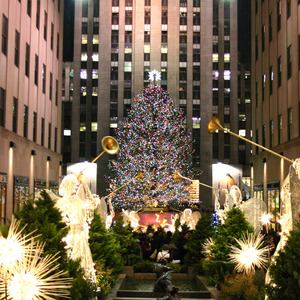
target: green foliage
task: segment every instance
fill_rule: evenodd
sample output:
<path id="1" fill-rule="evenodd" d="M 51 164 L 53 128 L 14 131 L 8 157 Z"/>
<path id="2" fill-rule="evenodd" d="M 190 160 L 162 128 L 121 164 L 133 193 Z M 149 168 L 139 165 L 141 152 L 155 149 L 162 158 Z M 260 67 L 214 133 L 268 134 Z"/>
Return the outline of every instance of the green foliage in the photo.
<path id="1" fill-rule="evenodd" d="M 212 221 L 205 215 L 207 214 L 202 214 L 201 218 L 199 220 L 196 225 L 196 227 L 188 241 L 185 247 L 188 251 L 188 252 L 185 258 L 185 263 L 189 265 L 199 264 L 204 255 L 202 252 L 203 249 L 202 246 L 206 239 L 213 236 L 215 232 L 212 226 Z"/>
<path id="2" fill-rule="evenodd" d="M 51 254 L 53 255 L 60 251 L 60 257 L 59 263 L 63 263 L 63 261 L 66 261 L 66 255 L 65 244 L 61 239 L 66 236 L 68 232 L 68 229 L 62 219 L 60 211 L 55 207 L 55 203 L 47 193 L 46 191 L 42 191 L 39 199 L 35 201 L 31 199 L 26 202 L 23 206 L 21 210 L 15 213 L 16 219 L 21 220 L 20 228 L 26 226 L 23 232 L 26 234 L 35 231 L 34 236 L 40 235 L 37 239 L 42 242 L 45 242 L 44 255 Z"/>
<path id="3" fill-rule="evenodd" d="M 28 200 L 23 206 L 21 210 L 15 213 L 16 219 L 21 220 L 21 228 L 27 225 L 23 231 L 24 234 L 28 234 L 31 232 L 35 231 L 33 235 L 38 237 L 35 239 L 45 243 L 44 251 L 43 255 L 45 256 L 49 254 L 54 255 L 59 252 L 60 257 L 58 261 L 60 270 L 66 271 L 66 277 L 73 277 L 72 286 L 70 291 L 72 299 L 79 300 L 85 300 L 94 298 L 93 291 L 94 287 L 91 282 L 87 281 L 84 277 L 84 271 L 80 266 L 80 261 L 72 261 L 67 258 L 67 253 L 65 247 L 65 243 L 61 240 L 68 234 L 68 229 L 66 225 L 62 220 L 61 213 L 55 206 L 54 202 L 46 191 L 41 191 L 41 197 L 37 200 Z"/>
<path id="4" fill-rule="evenodd" d="M 171 268 L 172 268 L 172 272 L 175 273 L 187 273 L 188 270 L 187 265 L 176 264 L 172 263 L 168 263 L 167 266 Z"/>
<path id="5" fill-rule="evenodd" d="M 234 265 L 228 261 L 230 250 L 230 244 L 238 246 L 234 238 L 239 239 L 244 233 L 249 232 L 253 232 L 253 228 L 246 220 L 244 214 L 239 208 L 234 208 L 227 213 L 227 217 L 224 225 L 221 224 L 216 227 L 217 232 L 213 239 L 215 244 L 211 248 L 211 255 L 208 260 L 204 260 L 203 267 L 208 280 L 209 284 L 215 285 L 219 288 L 221 283 L 224 282 L 225 275 L 232 273 L 234 269 Z"/>
<path id="6" fill-rule="evenodd" d="M 5 224 L 0 224 L 0 235 L 1 233 L 3 237 L 7 237 L 8 232 L 9 228 L 9 226 Z"/>
<path id="7" fill-rule="evenodd" d="M 95 266 L 96 272 L 96 274 L 97 286 L 100 287 L 100 292 L 97 296 L 98 298 L 96 299 L 105 299 L 105 297 L 109 292 L 114 281 L 114 277 L 112 274 L 113 269 L 108 269 L 107 267 L 100 263 L 96 262 Z"/>
<path id="8" fill-rule="evenodd" d="M 21 221 L 20 229 L 26 225 L 23 231 L 24 234 L 28 234 L 34 232 L 33 236 L 40 235 L 35 239 L 45 243 L 43 256 L 48 254 L 55 255 L 58 251 L 60 255 L 59 263 L 64 266 L 67 260 L 67 254 L 64 248 L 65 244 L 61 239 L 67 235 L 68 230 L 65 223 L 62 220 L 61 214 L 55 206 L 54 202 L 48 194 L 43 190 L 39 199 L 35 201 L 31 199 L 24 204 L 21 210 L 15 213 L 15 218 Z"/>
<path id="9" fill-rule="evenodd" d="M 148 261 L 144 260 L 146 261 L 143 261 L 139 262 L 134 265 L 134 272 L 137 273 L 153 273 L 154 271 L 154 262 Z"/>
<path id="10" fill-rule="evenodd" d="M 136 241 L 134 237 L 133 236 L 132 229 L 129 225 L 123 226 L 123 217 L 120 215 L 117 219 L 115 224 L 112 228 L 117 241 L 120 245 L 120 255 L 122 259 L 123 265 L 130 266 L 130 265 L 134 265 L 142 260 L 141 256 L 139 256 L 140 250 Z"/>
<path id="11" fill-rule="evenodd" d="M 185 224 L 184 223 L 181 227 L 181 231 L 177 230 L 179 229 L 179 225 L 178 227 L 177 224 L 180 224 L 180 220 L 178 218 L 175 222 L 175 231 L 172 236 L 172 240 L 177 248 L 179 249 L 181 247 L 180 242 L 181 238 L 190 230 L 188 226 Z"/>
<path id="12" fill-rule="evenodd" d="M 264 295 L 263 291 L 260 291 L 259 287 L 254 284 L 254 274 L 245 275 L 243 274 L 238 274 L 234 273 L 234 274 L 225 276 L 225 280 L 221 287 L 222 294 L 224 294 L 228 300 L 254 300 L 252 299 L 262 300 L 264 299 Z"/>
<path id="13" fill-rule="evenodd" d="M 285 299 L 300 299 L 300 223 L 297 224 L 297 229 L 291 232 L 285 247 L 281 250 L 273 263 L 271 263 L 269 270 L 272 280 L 270 284 L 266 287 L 266 291 L 270 299 L 274 300 Z"/>
<path id="14" fill-rule="evenodd" d="M 70 291 L 70 296 L 72 300 L 89 300 L 94 299 L 95 295 L 94 294 L 95 286 L 89 281 L 84 278 L 84 271 L 80 266 L 80 260 L 75 261 L 71 260 L 67 260 L 67 273 L 65 277 L 69 277 L 73 278 L 72 285 L 72 287 Z"/>
<path id="15" fill-rule="evenodd" d="M 147 226 L 147 231 L 146 232 L 147 234 L 152 233 L 156 232 L 155 231 L 153 225 L 154 224 L 151 224 Z"/>
<path id="16" fill-rule="evenodd" d="M 98 214 L 95 212 L 93 221 L 89 233 L 90 237 L 89 242 L 92 255 L 94 263 L 98 262 L 104 266 L 104 268 L 112 270 L 112 275 L 118 274 L 122 271 L 123 267 L 122 260 L 120 253 L 121 249 L 120 248 L 120 244 L 117 242 L 116 237 L 113 233 L 108 231 L 105 227 L 105 225 Z"/>

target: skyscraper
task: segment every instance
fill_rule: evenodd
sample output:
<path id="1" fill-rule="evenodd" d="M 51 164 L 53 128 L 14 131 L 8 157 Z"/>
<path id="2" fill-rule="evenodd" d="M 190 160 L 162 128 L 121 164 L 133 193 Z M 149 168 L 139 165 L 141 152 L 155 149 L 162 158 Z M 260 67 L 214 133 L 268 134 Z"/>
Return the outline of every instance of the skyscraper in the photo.
<path id="1" fill-rule="evenodd" d="M 58 187 L 60 163 L 62 159 L 60 154 L 61 144 L 60 140 L 61 124 L 61 85 L 63 22 L 63 1 L 58 0 L 34 1 L 2 0 L 0 7 L 0 42 L 1 46 L 0 59 L 0 140 L 1 147 L 0 162 L 0 216 L 2 221 L 11 217 L 12 213 L 20 208 L 25 201 L 40 189 L 48 187 L 56 192 Z"/>
<path id="2" fill-rule="evenodd" d="M 115 0 L 109 1 L 93 0 L 75 1 L 74 54 L 74 87 L 72 109 L 71 148 L 71 162 L 90 160 L 101 151 L 100 146 L 101 139 L 107 135 L 113 135 L 119 121 L 126 117 L 133 97 L 145 86 L 149 84 L 148 72 L 155 69 L 161 72 L 161 80 L 155 82 L 169 91 L 175 102 L 185 112 L 187 125 L 193 133 L 194 146 L 193 166 L 199 180 L 212 186 L 212 164 L 218 162 L 241 166 L 242 159 L 239 160 L 239 141 L 223 131 L 212 136 L 207 133 L 207 125 L 213 114 L 220 114 L 225 126 L 238 133 L 240 123 L 246 122 L 246 118 L 239 117 L 237 26 L 237 1 L 201 0 L 190 1 L 184 0 Z M 106 155 L 98 164 L 98 186 L 102 189 L 97 192 L 105 195 L 103 175 L 107 173 Z M 211 190 L 203 188 L 201 192 L 201 199 L 205 205 L 211 205 Z"/>
<path id="3" fill-rule="evenodd" d="M 299 88 L 300 60 L 300 38 L 299 19 L 300 1 L 283 0 L 269 1 L 253 1 L 252 14 L 252 87 L 253 97 L 252 108 L 253 116 L 252 120 L 253 140 L 257 143 L 278 153 L 289 159 L 297 159 L 300 155 L 300 128 L 299 124 L 300 104 Z M 252 168 L 253 182 L 253 195 L 264 200 L 268 206 L 269 212 L 274 213 L 274 226 L 278 218 L 280 205 L 280 189 L 289 170 L 290 162 L 253 146 Z"/>

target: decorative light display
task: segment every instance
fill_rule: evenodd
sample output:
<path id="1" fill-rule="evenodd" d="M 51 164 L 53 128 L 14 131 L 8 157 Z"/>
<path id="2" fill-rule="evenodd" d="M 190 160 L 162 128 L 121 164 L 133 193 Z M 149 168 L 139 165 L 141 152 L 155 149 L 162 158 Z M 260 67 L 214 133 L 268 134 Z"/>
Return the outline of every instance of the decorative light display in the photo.
<path id="1" fill-rule="evenodd" d="M 155 85 L 155 82 L 161 80 L 161 72 L 160 72 L 155 69 L 153 69 L 153 70 L 149 72 L 148 76 L 150 81 L 154 82 Z"/>
<path id="2" fill-rule="evenodd" d="M 239 272 L 243 272 L 247 274 L 255 271 L 255 267 L 262 268 L 262 267 L 266 268 L 266 265 L 268 261 L 267 254 L 268 256 L 269 246 L 263 246 L 263 238 L 264 236 L 260 234 L 258 235 L 252 234 L 246 234 L 239 240 L 235 239 L 238 244 L 238 247 L 231 245 L 230 247 L 232 252 L 229 255 L 230 261 L 236 264 L 235 269 Z"/>
<path id="3" fill-rule="evenodd" d="M 112 196 L 112 202 L 116 211 L 129 210 L 137 211 L 141 208 L 147 206 L 155 206 L 163 207 L 167 205 L 170 201 L 174 201 L 178 204 L 187 200 L 189 183 L 183 182 L 175 182 L 173 178 L 174 173 L 178 171 L 190 177 L 191 171 L 192 143 L 192 136 L 190 131 L 186 127 L 185 119 L 182 111 L 176 108 L 168 93 L 156 85 L 150 85 L 133 99 L 132 107 L 127 119 L 120 123 L 116 133 L 116 137 L 120 145 L 120 150 L 118 154 L 117 160 L 113 160 L 109 163 L 109 167 L 113 175 L 108 178 L 110 186 L 118 187 L 126 184 L 128 185 L 119 191 Z M 144 174 L 144 179 L 136 179 L 127 184 L 133 178 L 139 170 Z"/>
<path id="4" fill-rule="evenodd" d="M 98 196 L 93 195 L 90 190 L 87 182 L 83 176 L 77 176 L 70 174 L 65 176 L 60 186 L 59 191 L 63 198 L 57 198 L 56 206 L 62 212 L 62 216 L 70 229 L 67 236 L 63 240 L 67 244 L 66 249 L 68 249 L 68 256 L 74 260 L 80 259 L 81 266 L 85 271 L 85 277 L 95 282 L 96 282 L 95 270 L 91 252 L 88 241 L 89 237 L 89 228 L 94 216 L 94 212 L 100 200 Z"/>
<path id="5" fill-rule="evenodd" d="M 23 228 L 19 231 L 20 221 L 16 221 L 14 217 L 13 217 L 8 233 L 7 238 L 4 238 L 0 231 L 0 280 L 4 280 L 8 272 L 13 272 L 17 267 L 19 262 L 27 258 L 32 254 L 32 250 L 29 243 L 33 240 L 33 237 L 30 237 L 31 234 L 22 237 L 22 231 L 25 229 Z"/>
<path id="6" fill-rule="evenodd" d="M 0 236 L 0 289 L 1 299 L 25 300 L 45 299 L 54 300 L 56 296 L 68 298 L 71 285 L 71 278 L 60 278 L 65 272 L 57 270 L 60 265 L 55 262 L 60 258 L 56 255 L 49 255 L 42 257 L 44 247 L 44 243 L 35 242 L 33 237 L 29 237 L 32 233 L 22 237 L 23 228 L 19 231 L 20 221 L 16 222 L 13 217 L 7 238 Z"/>
<path id="7" fill-rule="evenodd" d="M 268 226 L 271 222 L 269 221 L 272 219 L 272 215 L 270 213 L 266 214 L 264 213 L 259 219 L 263 225 L 267 226 L 266 227 L 267 233 L 268 231 Z"/>
<path id="8" fill-rule="evenodd" d="M 7 299 L 21 300 L 26 299 L 26 300 L 43 299 L 56 299 L 56 296 L 67 298 L 69 298 L 69 289 L 71 286 L 71 278 L 59 278 L 65 273 L 62 271 L 57 271 L 59 265 L 55 263 L 59 257 L 56 255 L 54 256 L 48 255 L 44 257 L 41 256 L 45 245 L 41 243 L 31 243 L 31 251 L 33 254 L 31 259 L 23 259 L 18 266 L 7 283 L 7 294 L 9 295 Z"/>
<path id="9" fill-rule="evenodd" d="M 211 256 L 211 248 L 214 244 L 214 242 L 212 238 L 210 236 L 209 239 L 208 237 L 204 243 L 203 242 L 202 249 L 203 247 L 202 253 L 207 257 Z"/>

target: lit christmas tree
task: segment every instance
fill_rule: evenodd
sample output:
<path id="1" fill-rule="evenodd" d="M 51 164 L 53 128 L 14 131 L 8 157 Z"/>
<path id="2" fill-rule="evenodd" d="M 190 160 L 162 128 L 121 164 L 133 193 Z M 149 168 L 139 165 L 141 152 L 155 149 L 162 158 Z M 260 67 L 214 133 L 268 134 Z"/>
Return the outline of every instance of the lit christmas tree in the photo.
<path id="1" fill-rule="evenodd" d="M 183 112 L 175 107 L 174 103 L 167 92 L 157 85 L 150 85 L 133 99 L 132 106 L 127 119 L 120 123 L 119 127 L 116 131 L 116 137 L 120 145 L 120 150 L 116 160 L 112 160 L 109 165 L 112 175 L 108 178 L 112 191 L 121 186 L 127 184 L 124 188 L 121 189 L 112 196 L 112 202 L 117 212 L 123 209 L 136 210 L 146 206 L 156 206 L 161 207 L 165 206 L 170 202 L 179 204 L 187 200 L 189 195 L 188 188 L 190 183 L 183 180 L 174 181 L 173 175 L 177 171 L 186 176 L 191 176 L 192 138 L 191 133 L 186 127 Z M 132 179 L 137 176 L 138 171 L 143 172 L 144 179 Z"/>

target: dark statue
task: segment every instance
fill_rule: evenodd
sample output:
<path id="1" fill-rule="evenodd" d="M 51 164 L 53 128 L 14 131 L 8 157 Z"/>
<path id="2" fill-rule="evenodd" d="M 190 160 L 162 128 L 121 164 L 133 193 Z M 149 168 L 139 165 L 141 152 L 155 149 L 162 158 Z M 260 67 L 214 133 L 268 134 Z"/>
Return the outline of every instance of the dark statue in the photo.
<path id="1" fill-rule="evenodd" d="M 168 293 L 168 295 L 163 297 L 164 298 L 160 298 L 160 300 L 167 300 L 180 299 L 178 295 L 177 294 L 178 292 L 178 288 L 173 285 L 171 281 L 171 274 L 172 270 L 171 268 L 166 266 L 167 262 L 167 260 L 163 259 L 156 263 L 155 266 L 155 270 L 157 278 L 157 279 L 154 285 L 154 292 L 159 292 Z"/>

